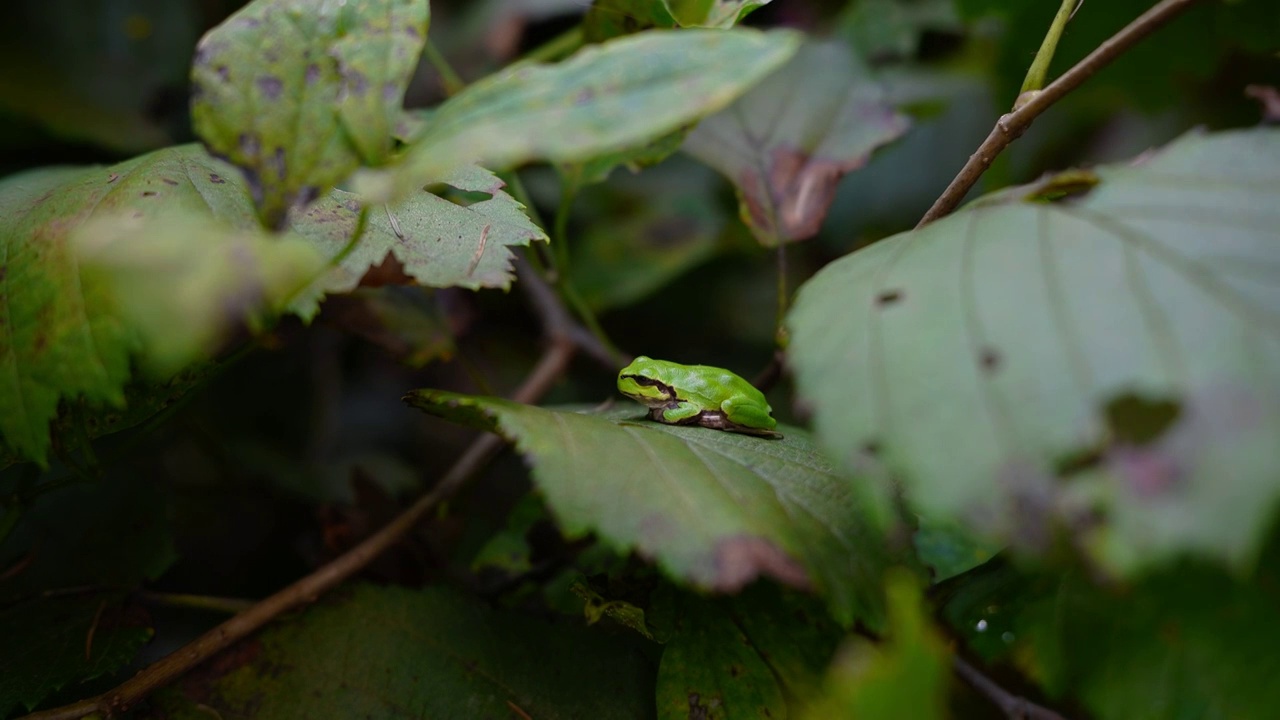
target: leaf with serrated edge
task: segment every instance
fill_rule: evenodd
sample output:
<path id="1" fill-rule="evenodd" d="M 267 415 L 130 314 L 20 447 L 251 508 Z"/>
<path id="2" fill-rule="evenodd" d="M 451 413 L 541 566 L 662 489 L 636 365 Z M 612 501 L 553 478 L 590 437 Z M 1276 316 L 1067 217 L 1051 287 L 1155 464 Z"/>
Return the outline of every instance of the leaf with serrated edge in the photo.
<path id="1" fill-rule="evenodd" d="M 545 409 L 493 398 L 481 398 L 421 389 L 405 398 L 414 406 L 456 421 L 493 428 L 512 439 L 533 466 L 533 476 L 564 531 L 574 537 L 594 532 L 618 551 L 640 551 L 677 579 L 708 590 L 734 593 L 759 577 L 770 577 L 792 586 L 816 589 L 826 597 L 835 617 L 846 624 L 858 619 L 873 627 L 880 621 L 879 576 L 888 560 L 882 538 L 870 530 L 856 499 L 855 481 L 835 472 L 817 451 L 803 429 L 784 427 L 785 440 L 770 440 L 702 428 L 665 425 L 644 420 L 643 408 L 624 406 L 593 414 Z"/>
<path id="2" fill-rule="evenodd" d="M 837 461 L 853 468 L 881 461 L 901 475 L 909 501 L 924 513 L 1033 550 L 1044 545 L 1055 521 L 1074 533 L 1096 560 L 1115 572 L 1130 574 L 1184 552 L 1201 553 L 1240 565 L 1251 564 L 1280 497 L 1275 471 L 1280 461 L 1280 363 L 1280 203 L 1280 130 L 1262 128 L 1211 135 L 1191 134 L 1136 164 L 1097 168 L 1098 184 L 1055 203 L 1017 201 L 979 206 L 871 246 L 830 265 L 803 287 L 790 316 L 791 360 L 800 394 L 812 404 L 818 435 Z M 1113 409 L 1125 406 L 1173 409 L 1173 421 L 1140 444 L 1123 438 L 1142 435 L 1141 412 L 1129 421 Z"/>
<path id="3" fill-rule="evenodd" d="M 584 49 L 566 61 L 553 65 L 519 64 L 473 84 L 440 106 L 422 133 L 416 137 L 399 165 L 384 171 L 363 171 L 354 177 L 354 191 L 376 203 L 405 196 L 469 163 L 500 169 L 536 159 L 569 164 L 637 146 L 724 107 L 794 53 L 800 36 L 788 31 L 761 32 L 737 29 L 729 31 L 692 30 L 676 32 L 651 31 L 621 38 Z"/>
<path id="4" fill-rule="evenodd" d="M 727 176 L 738 188 L 742 217 L 762 244 L 769 246 L 810 237 L 818 232 L 834 197 L 839 179 L 864 164 L 874 150 L 904 134 L 909 122 L 889 105 L 884 92 L 843 42 L 809 42 L 788 62 L 723 111 L 705 119 L 688 137 L 683 149 Z"/>
<path id="5" fill-rule="evenodd" d="M 511 246 L 547 240 L 546 234 L 525 215 L 523 206 L 502 190 L 505 184 L 489 171 L 472 165 L 451 171 L 441 182 L 464 191 L 489 194 L 490 198 L 462 206 L 422 190 L 395 205 L 371 205 L 364 234 L 352 252 L 320 281 L 318 288 L 326 292 L 344 292 L 355 288 L 369 267 L 382 263 L 390 253 L 403 267 L 405 273 L 424 285 L 435 287 L 509 287 L 513 279 Z M 333 257 L 348 243 L 360 213 L 360 202 L 354 194 L 336 190 L 294 217 L 292 229 L 308 238 L 325 256 Z M 305 319 L 315 314 L 314 300 L 303 299 L 294 308 Z"/>
<path id="6" fill-rule="evenodd" d="M 48 169 L 19 174 L 0 181 L 0 213 L 6 220 L 0 231 L 0 373 L 0 437 L 17 456 L 44 463 L 49 446 L 48 426 L 63 398 L 82 397 L 91 402 L 118 406 L 124 401 L 121 389 L 129 375 L 129 354 L 138 348 L 138 338 L 111 311 L 107 286 L 82 276 L 69 243 L 70 234 L 92 217 L 122 214 L 145 219 L 161 209 L 208 213 L 232 227 L 255 227 L 252 205 L 232 166 L 211 158 L 195 144 L 157 151 L 110 167 Z"/>

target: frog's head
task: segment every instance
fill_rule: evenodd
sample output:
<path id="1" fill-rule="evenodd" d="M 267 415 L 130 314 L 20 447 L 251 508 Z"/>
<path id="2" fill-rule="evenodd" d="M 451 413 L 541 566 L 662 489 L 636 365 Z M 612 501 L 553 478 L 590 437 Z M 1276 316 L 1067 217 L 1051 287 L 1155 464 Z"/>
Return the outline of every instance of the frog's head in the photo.
<path id="1" fill-rule="evenodd" d="M 676 398 L 676 392 L 672 387 L 662 381 L 660 363 L 644 356 L 639 356 L 630 364 L 622 369 L 618 375 L 617 386 L 621 393 L 635 400 L 651 407 L 663 406 Z"/>

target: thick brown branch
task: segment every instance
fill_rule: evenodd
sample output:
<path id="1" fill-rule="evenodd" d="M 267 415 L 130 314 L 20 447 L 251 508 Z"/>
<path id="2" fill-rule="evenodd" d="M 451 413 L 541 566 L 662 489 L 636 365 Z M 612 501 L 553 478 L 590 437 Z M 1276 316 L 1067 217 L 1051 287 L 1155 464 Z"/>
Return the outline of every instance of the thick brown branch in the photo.
<path id="1" fill-rule="evenodd" d="M 917 229 L 950 213 L 956 208 L 1001 151 L 1026 130 L 1035 118 L 1102 68 L 1113 61 L 1135 44 L 1171 20 L 1178 14 L 1201 0 L 1162 0 L 1106 41 L 1073 67 L 1041 91 L 1030 95 L 1020 107 L 1000 118 L 989 135 L 917 225 Z"/>

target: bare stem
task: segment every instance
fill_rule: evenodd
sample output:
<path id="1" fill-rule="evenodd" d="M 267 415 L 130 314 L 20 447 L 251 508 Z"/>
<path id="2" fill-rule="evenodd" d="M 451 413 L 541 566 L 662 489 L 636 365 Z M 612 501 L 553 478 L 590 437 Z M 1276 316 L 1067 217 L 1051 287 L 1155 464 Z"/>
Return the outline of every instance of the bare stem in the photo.
<path id="1" fill-rule="evenodd" d="M 440 75 L 442 86 L 447 96 L 453 96 L 466 87 L 466 83 L 461 78 L 431 40 L 428 38 L 424 45 L 424 54 L 427 59 Z"/>
<path id="2" fill-rule="evenodd" d="M 1042 89 L 1047 78 L 1049 68 L 1057 48 L 1058 43 L 1067 24 L 1073 15 L 1074 11 L 1082 0 L 1062 0 L 1062 3 L 1048 30 L 1024 80 L 1021 92 L 1025 93 Z"/>
<path id="3" fill-rule="evenodd" d="M 953 670 L 976 690 L 989 699 L 1001 709 L 1010 720 L 1066 720 L 1063 716 L 1052 710 L 1043 707 L 1011 693 L 959 656 L 953 655 Z"/>
<path id="4" fill-rule="evenodd" d="M 1106 41 L 1059 78 L 1029 99 L 1019 108 L 1001 117 L 989 135 L 918 224 L 918 228 L 946 215 L 954 210 L 1000 152 L 1027 129 L 1035 118 L 1098 71 L 1113 61 L 1131 47 L 1200 0 L 1162 0 Z"/>

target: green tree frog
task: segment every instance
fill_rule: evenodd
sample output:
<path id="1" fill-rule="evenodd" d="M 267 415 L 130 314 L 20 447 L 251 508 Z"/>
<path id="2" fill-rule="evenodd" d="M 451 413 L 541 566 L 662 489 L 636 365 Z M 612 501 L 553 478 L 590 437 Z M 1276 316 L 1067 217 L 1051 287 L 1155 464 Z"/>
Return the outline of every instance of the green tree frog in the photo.
<path id="1" fill-rule="evenodd" d="M 648 407 L 650 418 L 661 423 L 680 425 L 693 425 L 766 437 L 782 438 L 775 430 L 776 422 L 771 416 L 771 408 L 762 393 L 741 377 L 725 369 L 700 365 L 686 365 L 640 356 L 619 372 L 617 383 L 620 392 Z"/>

